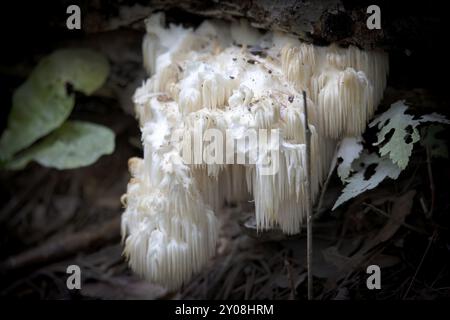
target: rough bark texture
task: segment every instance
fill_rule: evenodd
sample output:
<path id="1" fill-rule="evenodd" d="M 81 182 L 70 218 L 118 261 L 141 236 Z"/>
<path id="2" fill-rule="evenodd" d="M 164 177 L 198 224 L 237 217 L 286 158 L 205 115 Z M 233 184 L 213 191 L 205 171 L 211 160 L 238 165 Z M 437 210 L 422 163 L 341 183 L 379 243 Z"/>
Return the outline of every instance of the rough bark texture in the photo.
<path id="1" fill-rule="evenodd" d="M 296 34 L 303 40 L 319 43 L 337 42 L 343 45 L 353 44 L 364 48 L 381 47 L 387 48 L 400 47 L 411 50 L 418 43 L 429 43 L 439 36 L 443 26 L 442 19 L 445 12 L 444 4 L 426 1 L 416 3 L 409 1 L 365 0 L 233 0 L 120 0 L 116 1 L 96 0 L 64 0 L 41 3 L 30 2 L 25 10 L 21 0 L 8 5 L 12 7 L 1 11 L 6 15 L 2 21 L 5 25 L 4 32 L 15 28 L 27 30 L 33 34 L 38 32 L 45 37 L 59 29 L 62 33 L 66 32 L 67 7 L 72 4 L 79 4 L 82 15 L 82 32 L 87 33 L 110 31 L 122 27 L 134 26 L 143 30 L 142 20 L 152 12 L 162 10 L 168 12 L 169 20 L 191 24 L 199 23 L 203 18 L 216 18 L 229 20 L 247 18 L 255 27 L 274 30 L 279 30 Z M 377 4 L 381 9 L 382 30 L 369 30 L 365 24 L 369 15 L 366 12 L 368 5 Z M 24 19 L 17 19 L 20 15 Z"/>
<path id="2" fill-rule="evenodd" d="M 382 47 L 386 48 L 403 46 L 407 49 L 416 43 L 429 41 L 440 28 L 441 21 L 440 16 L 442 12 L 437 4 L 422 3 L 418 4 L 404 1 L 398 1 L 394 4 L 388 1 L 320 0 L 284 0 L 280 1 L 266 0 L 223 0 L 219 1 L 211 0 L 143 0 L 139 1 L 119 1 L 114 5 L 117 10 L 111 10 L 111 5 L 106 10 L 103 1 L 89 1 L 85 24 L 85 32 L 95 32 L 109 30 L 138 21 L 155 11 L 162 10 L 168 12 L 169 19 L 191 23 L 198 21 L 203 17 L 230 20 L 245 18 L 258 28 L 283 31 L 296 34 L 303 40 L 318 43 L 338 42 L 343 45 L 353 44 L 365 48 Z M 372 4 L 380 5 L 382 16 L 382 30 L 369 30 L 366 25 L 368 15 L 366 11 L 367 7 Z"/>
<path id="3" fill-rule="evenodd" d="M 255 26 L 263 29 L 280 30 L 296 34 L 300 39 L 320 45 L 334 42 L 344 46 L 353 45 L 366 49 L 381 48 L 389 52 L 390 61 L 389 87 L 410 92 L 416 87 L 425 92 L 427 104 L 446 106 L 449 99 L 445 96 L 446 84 L 438 74 L 444 74 L 448 65 L 446 51 L 442 48 L 445 37 L 444 3 L 425 1 L 415 3 L 410 1 L 364 0 L 284 0 L 278 1 L 266 0 L 120 0 L 112 2 L 105 0 L 64 0 L 44 3 L 30 2 L 24 11 L 22 1 L 10 3 L 11 7 L 1 11 L 6 15 L 0 21 L 0 30 L 6 34 L 1 38 L 14 50 L 4 50 L 0 53 L 2 61 L 8 61 L 8 65 L 32 66 L 37 62 L 29 57 L 38 57 L 58 47 L 83 43 L 106 53 L 121 76 L 126 75 L 127 80 L 119 85 L 122 96 L 124 91 L 132 93 L 134 78 L 140 80 L 144 75 L 137 77 L 129 70 L 141 70 L 140 46 L 144 28 L 143 20 L 154 11 L 166 11 L 167 21 L 197 26 L 204 18 L 215 18 L 229 20 L 245 18 Z M 81 7 L 82 29 L 78 31 L 66 29 L 67 7 L 72 4 L 77 4 Z M 366 25 L 368 15 L 366 11 L 370 4 L 377 4 L 381 9 L 381 30 L 369 30 Z"/>

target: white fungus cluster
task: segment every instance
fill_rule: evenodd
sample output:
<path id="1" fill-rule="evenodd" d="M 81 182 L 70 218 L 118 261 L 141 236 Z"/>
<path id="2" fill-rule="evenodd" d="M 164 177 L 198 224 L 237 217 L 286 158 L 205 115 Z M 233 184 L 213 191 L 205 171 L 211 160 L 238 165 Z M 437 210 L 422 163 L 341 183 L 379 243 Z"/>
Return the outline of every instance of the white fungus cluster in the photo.
<path id="1" fill-rule="evenodd" d="M 176 290 L 205 264 L 214 253 L 218 231 L 218 221 L 215 214 L 225 202 L 254 201 L 257 227 L 261 230 L 277 227 L 289 235 L 300 232 L 306 211 L 305 121 L 302 91 L 306 91 L 309 128 L 311 132 L 311 198 L 315 199 L 329 167 L 338 141 L 343 137 L 360 135 L 381 99 L 386 82 L 388 63 L 387 55 L 382 52 L 363 51 L 355 47 L 341 48 L 336 46 L 320 47 L 300 42 L 297 38 L 286 34 L 268 32 L 264 34 L 242 22 L 230 24 L 218 21 L 205 21 L 196 29 L 173 25 L 166 28 L 163 14 L 155 14 L 146 21 L 147 32 L 143 44 L 144 65 L 150 77 L 135 93 L 134 99 L 142 133 L 143 158 L 130 158 L 129 165 L 132 177 L 123 200 L 126 208 L 122 218 L 122 233 L 125 243 L 125 253 L 133 270 L 142 276 Z M 235 146 L 233 157 L 227 156 L 223 163 L 207 163 L 195 158 L 191 142 L 196 133 L 206 136 L 206 129 L 213 129 L 231 132 L 232 141 L 227 140 L 221 147 Z M 254 147 L 241 143 L 248 129 L 278 129 L 280 133 L 278 140 L 259 153 L 252 153 Z M 262 174 L 263 160 L 276 161 L 269 155 L 274 144 L 279 150 L 278 169 L 274 175 Z M 242 156 L 254 161 L 247 164 L 234 164 L 234 156 Z"/>

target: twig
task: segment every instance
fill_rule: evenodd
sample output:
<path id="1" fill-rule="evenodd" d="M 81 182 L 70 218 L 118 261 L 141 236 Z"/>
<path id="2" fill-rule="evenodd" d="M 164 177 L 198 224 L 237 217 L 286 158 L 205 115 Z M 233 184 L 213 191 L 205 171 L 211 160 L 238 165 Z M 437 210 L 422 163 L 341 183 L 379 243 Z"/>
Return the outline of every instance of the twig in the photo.
<path id="1" fill-rule="evenodd" d="M 430 237 L 428 245 L 416 270 L 406 292 L 403 297 L 403 299 L 406 299 L 407 295 L 408 295 L 411 288 L 417 276 L 426 257 L 433 242 L 436 237 L 437 233 L 436 229 L 431 237 Z"/>
<path id="2" fill-rule="evenodd" d="M 335 161 L 333 161 L 330 166 L 328 174 L 321 191 L 318 203 L 316 207 L 314 215 L 314 219 L 318 219 L 323 215 L 320 213 L 321 207 L 322 209 L 324 197 L 333 173 L 336 166 L 336 165 Z M 337 151 L 337 146 L 335 152 L 336 153 Z"/>
<path id="3" fill-rule="evenodd" d="M 429 217 L 432 217 L 433 212 L 435 203 L 435 188 L 433 176 L 432 172 L 431 161 L 431 157 L 429 148 L 427 145 L 426 149 L 427 161 L 427 165 L 429 178 L 431 195 L 431 202 L 430 207 L 427 213 L 428 218 Z"/>
<path id="4" fill-rule="evenodd" d="M 309 128 L 308 115 L 308 111 L 305 91 L 303 91 L 303 100 L 305 120 L 305 127 L 306 147 L 307 169 L 307 177 L 306 181 L 307 185 L 306 199 L 307 207 L 306 205 L 307 211 L 307 260 L 308 296 L 308 300 L 313 300 L 313 289 L 312 266 L 312 254 L 313 250 L 312 245 L 312 212 L 311 189 L 311 161 L 310 146 L 311 132 Z"/>
<path id="5" fill-rule="evenodd" d="M 294 282 L 293 271 L 290 263 L 286 257 L 285 258 L 285 265 L 287 270 L 289 283 L 290 287 L 290 291 L 289 300 L 294 300 L 295 298 L 295 293 L 296 287 Z"/>
<path id="6" fill-rule="evenodd" d="M 65 235 L 59 238 L 54 238 L 50 239 L 45 243 L 39 246 L 9 258 L 4 262 L 0 264 L 0 274 L 34 265 L 39 265 L 57 260 L 86 249 L 90 249 L 101 244 L 120 238 L 120 217 L 115 217 L 99 226 L 93 227 L 82 231 Z"/>
<path id="7" fill-rule="evenodd" d="M 426 204 L 425 203 L 424 197 L 420 197 L 419 201 L 421 206 L 424 213 L 427 218 L 431 218 L 429 217 L 428 216 L 428 209 Z"/>
<path id="8" fill-rule="evenodd" d="M 390 215 L 384 211 L 368 203 L 364 202 L 363 201 L 363 205 L 364 205 L 372 210 L 377 213 L 389 219 L 391 219 L 401 225 L 411 230 L 420 234 L 430 235 L 427 232 L 414 226 L 409 224 L 405 222 L 400 221 L 397 219 L 395 219 Z"/>
<path id="9" fill-rule="evenodd" d="M 402 189 L 400 193 L 403 193 L 412 188 L 413 188 L 412 184 L 413 184 L 415 178 L 418 171 L 420 167 L 421 166 L 417 165 L 414 170 L 413 173 L 410 178 Z"/>
<path id="10" fill-rule="evenodd" d="M 31 180 L 31 181 L 26 187 L 24 191 L 23 191 L 15 197 L 14 197 L 5 205 L 3 207 L 0 211 L 0 224 L 8 220 L 13 212 L 17 209 L 19 205 L 27 199 L 29 194 L 36 190 L 36 186 L 38 186 L 47 175 L 49 171 L 44 169 L 38 174 L 37 178 Z"/>

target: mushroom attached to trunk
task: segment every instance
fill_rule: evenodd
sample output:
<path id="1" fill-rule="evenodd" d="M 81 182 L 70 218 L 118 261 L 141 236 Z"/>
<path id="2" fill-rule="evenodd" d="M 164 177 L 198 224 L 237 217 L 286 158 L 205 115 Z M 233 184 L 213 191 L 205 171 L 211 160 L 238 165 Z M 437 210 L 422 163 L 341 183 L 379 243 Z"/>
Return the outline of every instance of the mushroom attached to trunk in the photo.
<path id="1" fill-rule="evenodd" d="M 144 151 L 143 159 L 133 158 L 128 161 L 132 177 L 124 197 L 125 211 L 122 217 L 122 233 L 125 244 L 125 253 L 133 270 L 142 276 L 176 290 L 205 264 L 214 253 L 219 225 L 214 212 L 218 212 L 225 200 L 237 202 L 254 200 L 257 226 L 259 230 L 279 228 L 287 234 L 299 233 L 306 213 L 305 124 L 302 90 L 307 92 L 312 164 L 311 189 L 315 199 L 330 165 L 337 142 L 343 137 L 360 135 L 380 102 L 386 82 L 388 67 L 387 54 L 376 51 L 363 51 L 355 47 L 341 48 L 335 46 L 321 47 L 303 43 L 293 36 L 274 32 L 262 33 L 243 22 L 230 24 L 207 20 L 196 29 L 173 25 L 165 27 L 163 14 L 156 14 L 147 19 L 147 32 L 143 45 L 144 64 L 151 77 L 135 92 L 134 101 L 141 128 Z M 213 148 L 207 143 L 225 136 L 225 141 L 216 141 Z M 268 164 L 277 170 L 267 171 Z"/>

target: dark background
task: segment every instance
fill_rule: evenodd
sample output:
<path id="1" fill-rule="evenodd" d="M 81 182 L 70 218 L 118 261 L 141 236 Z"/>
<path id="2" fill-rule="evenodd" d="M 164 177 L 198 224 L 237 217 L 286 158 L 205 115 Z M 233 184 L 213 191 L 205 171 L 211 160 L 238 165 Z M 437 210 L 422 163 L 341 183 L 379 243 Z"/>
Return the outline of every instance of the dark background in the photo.
<path id="1" fill-rule="evenodd" d="M 40 58 L 58 48 L 69 46 L 84 46 L 96 49 L 107 55 L 111 65 L 111 73 L 105 87 L 90 98 L 77 93 L 77 104 L 71 117 L 105 124 L 114 130 L 117 137 L 114 155 L 103 157 L 91 167 L 65 171 L 49 169 L 33 164 L 21 172 L 0 172 L 0 187 L 0 297 L 35 299 L 212 298 L 304 299 L 306 295 L 304 256 L 305 235 L 292 239 L 282 238 L 277 234 L 255 236 L 239 225 L 243 208 L 230 206 L 226 211 L 222 247 L 217 256 L 207 269 L 179 292 L 171 293 L 137 278 L 131 273 L 121 255 L 119 220 L 122 209 L 119 200 L 128 180 L 127 158 L 141 155 L 138 125 L 132 114 L 131 95 L 144 77 L 141 58 L 141 41 L 144 33 L 143 18 L 154 10 L 165 9 L 169 20 L 195 26 L 206 17 L 219 14 L 226 19 L 245 17 L 271 28 L 295 32 L 309 30 L 300 37 L 319 45 L 337 42 L 343 46 L 354 45 L 367 49 L 382 48 L 390 55 L 390 76 L 380 112 L 399 99 L 406 99 L 415 115 L 436 112 L 449 115 L 448 78 L 448 31 L 445 2 L 425 1 L 342 1 L 339 9 L 328 5 L 328 1 L 287 1 L 275 3 L 268 1 L 101 1 L 17 1 L 0 2 L 0 28 L 2 45 L 0 52 L 0 132 L 5 127 L 14 89 L 22 83 Z M 424 216 L 421 201 L 429 205 L 432 194 L 430 190 L 430 176 L 424 149 L 416 145 L 411 163 L 396 182 L 386 181 L 375 190 L 353 200 L 333 215 L 327 212 L 316 225 L 316 236 L 343 242 L 366 241 L 385 226 L 386 219 L 368 211 L 363 202 L 373 203 L 388 213 L 405 192 L 417 191 L 406 223 L 423 231 L 418 233 L 403 225 L 388 242 L 376 245 L 387 266 L 383 275 L 383 290 L 376 292 L 366 290 L 363 263 L 349 269 L 345 278 L 328 270 L 326 264 L 317 267 L 315 294 L 320 299 L 450 299 L 450 239 L 449 235 L 450 219 L 450 169 L 448 160 L 436 159 L 431 164 L 435 188 L 435 205 L 432 217 Z M 68 291 L 65 287 L 65 266 L 74 263 L 83 266 L 83 291 Z M 365 26 L 365 7 L 376 3 L 381 7 L 382 30 L 370 32 Z M 77 3 L 81 6 L 82 31 L 66 30 L 66 7 Z M 142 12 L 125 18 L 120 14 L 137 3 L 144 8 Z M 334 178 L 327 196 L 331 204 L 340 188 L 338 180 Z M 324 9 L 316 20 L 310 22 L 308 8 L 323 5 Z M 326 249 L 330 244 L 318 241 L 317 250 Z M 65 244 L 55 252 L 48 244 Z M 368 132 L 365 137 L 368 144 L 375 138 Z M 286 286 L 286 275 L 296 283 Z M 18 256 L 23 265 L 17 265 Z"/>

